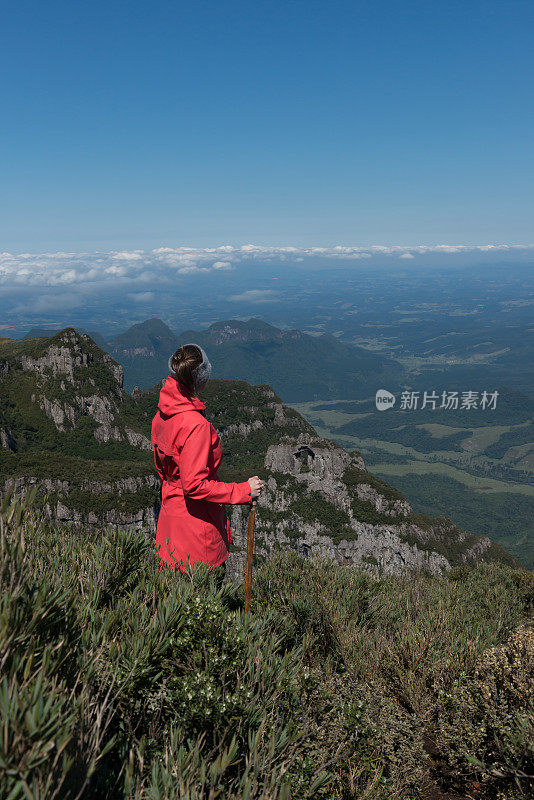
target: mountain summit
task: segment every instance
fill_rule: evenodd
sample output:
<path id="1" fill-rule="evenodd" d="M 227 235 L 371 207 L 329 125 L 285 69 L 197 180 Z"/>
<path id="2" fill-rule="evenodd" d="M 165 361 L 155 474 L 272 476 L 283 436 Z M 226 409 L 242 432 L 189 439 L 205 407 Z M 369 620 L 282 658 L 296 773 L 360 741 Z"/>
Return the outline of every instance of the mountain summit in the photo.
<path id="1" fill-rule="evenodd" d="M 167 325 L 159 319 L 155 318 L 131 326 L 127 331 L 114 337 L 107 342 L 109 352 L 113 355 L 131 357 L 140 356 L 145 357 L 164 356 L 169 357 L 176 347 L 176 336 Z"/>

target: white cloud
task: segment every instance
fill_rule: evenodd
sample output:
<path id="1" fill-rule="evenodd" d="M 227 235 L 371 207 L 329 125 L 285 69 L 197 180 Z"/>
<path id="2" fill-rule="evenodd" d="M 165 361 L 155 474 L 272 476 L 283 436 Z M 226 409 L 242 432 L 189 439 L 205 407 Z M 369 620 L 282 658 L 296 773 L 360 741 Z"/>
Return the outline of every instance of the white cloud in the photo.
<path id="1" fill-rule="evenodd" d="M 195 264 L 193 263 L 189 265 L 182 266 L 177 270 L 179 274 L 184 274 L 184 275 L 202 272 L 203 271 L 207 271 L 200 268 Z"/>
<path id="2" fill-rule="evenodd" d="M 242 293 L 229 296 L 230 301 L 240 302 L 255 303 L 267 302 L 276 298 L 278 293 L 273 290 L 265 290 L 253 289 L 242 292 Z"/>
<path id="3" fill-rule="evenodd" d="M 144 256 L 143 251 L 130 251 L 132 252 L 124 251 L 110 253 L 111 257 L 115 260 L 120 260 L 131 261 L 142 260 Z"/>
<path id="4" fill-rule="evenodd" d="M 111 266 L 106 268 L 105 271 L 108 274 L 119 277 L 125 277 L 128 273 L 128 269 L 126 265 L 119 266 Z"/>
<path id="5" fill-rule="evenodd" d="M 9 289 L 36 287 L 41 288 L 69 285 L 90 290 L 92 286 L 104 291 L 106 286 L 133 293 L 136 285 L 146 288 L 147 284 L 163 287 L 178 281 L 187 280 L 191 276 L 233 269 L 242 262 L 305 262 L 309 259 L 352 260 L 392 257 L 409 260 L 418 255 L 444 254 L 451 255 L 480 253 L 509 254 L 534 250 L 534 245 L 485 244 L 479 245 L 428 245 L 397 246 L 375 245 L 366 247 L 342 245 L 327 247 L 265 246 L 247 244 L 238 246 L 228 245 L 206 248 L 181 247 L 173 248 L 164 246 L 150 250 L 79 252 L 29 253 L 13 254 L 6 252 L 0 253 L 0 286 Z"/>
<path id="6" fill-rule="evenodd" d="M 63 283 L 73 283 L 77 281 L 78 275 L 75 269 L 66 270 L 66 271 L 58 276 L 58 280 Z"/>
<path id="7" fill-rule="evenodd" d="M 128 293 L 127 296 L 129 299 L 136 303 L 147 303 L 152 302 L 155 298 L 154 292 L 141 292 L 139 293 Z"/>

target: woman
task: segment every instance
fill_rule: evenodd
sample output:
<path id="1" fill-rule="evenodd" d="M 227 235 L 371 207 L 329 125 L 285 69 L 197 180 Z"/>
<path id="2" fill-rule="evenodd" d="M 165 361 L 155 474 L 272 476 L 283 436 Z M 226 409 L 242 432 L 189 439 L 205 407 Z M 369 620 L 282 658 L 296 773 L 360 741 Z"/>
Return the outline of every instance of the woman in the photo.
<path id="1" fill-rule="evenodd" d="M 186 571 L 188 562 L 204 562 L 214 567 L 224 565 L 229 553 L 228 546 L 233 539 L 224 504 L 247 504 L 260 495 L 264 485 L 257 475 L 241 483 L 225 483 L 218 480 L 217 473 L 222 457 L 222 447 L 217 431 L 206 418 L 204 412 L 206 402 L 201 401 L 196 393 L 206 385 L 211 372 L 211 365 L 204 350 L 198 345 L 190 343 L 179 348 L 169 359 L 170 374 L 160 392 L 157 412 L 152 421 L 152 438 L 155 464 L 162 487 L 162 504 L 158 520 L 156 538 L 161 564 L 178 565 L 182 571 Z"/>

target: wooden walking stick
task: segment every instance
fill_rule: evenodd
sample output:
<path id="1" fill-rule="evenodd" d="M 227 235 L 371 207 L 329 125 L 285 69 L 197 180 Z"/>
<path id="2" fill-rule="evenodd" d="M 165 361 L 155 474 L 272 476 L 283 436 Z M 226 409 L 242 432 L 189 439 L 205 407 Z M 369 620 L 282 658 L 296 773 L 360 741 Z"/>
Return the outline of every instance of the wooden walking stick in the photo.
<path id="1" fill-rule="evenodd" d="M 247 552 L 246 571 L 245 596 L 245 613 L 248 613 L 250 606 L 251 593 L 252 575 L 253 553 L 254 526 L 255 518 L 256 500 L 254 499 L 251 504 L 251 507 L 249 511 L 248 524 Z"/>

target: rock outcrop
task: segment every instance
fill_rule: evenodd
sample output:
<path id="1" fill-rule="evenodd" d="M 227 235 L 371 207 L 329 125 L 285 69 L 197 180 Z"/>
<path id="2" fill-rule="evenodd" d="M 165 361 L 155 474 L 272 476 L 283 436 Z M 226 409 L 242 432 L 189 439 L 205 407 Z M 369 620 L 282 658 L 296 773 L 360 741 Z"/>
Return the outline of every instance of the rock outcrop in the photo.
<path id="1" fill-rule="evenodd" d="M 346 537 L 334 540 L 331 533 L 320 522 L 300 519 L 295 509 L 302 494 L 272 475 L 267 480 L 265 490 L 257 501 L 255 554 L 266 557 L 276 550 L 289 548 L 306 557 L 318 556 L 339 564 L 358 566 L 375 573 L 398 574 L 406 570 L 423 570 L 437 576 L 450 569 L 451 565 L 445 556 L 424 546 L 429 534 L 408 521 L 412 510 L 407 500 L 389 500 L 364 481 L 354 489 L 358 499 L 372 504 L 378 514 L 392 517 L 392 523 L 372 524 L 358 520 L 352 511 L 351 494 L 343 478 L 348 468 L 365 471 L 362 456 L 353 456 L 333 443 L 303 433 L 291 440 L 269 446 L 264 461 L 265 471 L 291 476 L 304 489 L 304 496 L 311 491 L 318 491 L 324 498 L 325 505 L 341 509 L 348 516 L 347 523 L 339 525 L 339 534 L 345 531 Z M 248 507 L 236 506 L 226 508 L 230 513 L 235 549 L 246 550 L 248 519 Z M 229 573 L 235 577 L 242 577 L 244 566 L 242 552 L 231 552 L 228 563 Z M 272 511 L 279 517 L 273 521 Z"/>
<path id="2" fill-rule="evenodd" d="M 95 350 L 87 347 L 88 342 L 92 342 L 89 336 L 79 333 L 70 327 L 52 337 L 52 342 L 41 357 L 32 357 L 23 353 L 20 358 L 23 369 L 31 371 L 47 377 L 50 373 L 54 376 L 60 375 L 75 384 L 75 368 L 80 367 L 86 367 L 95 361 Z M 110 371 L 119 387 L 123 389 L 123 368 L 106 353 L 95 346 L 97 357 Z"/>
<path id="3" fill-rule="evenodd" d="M 16 444 L 14 439 L 10 431 L 6 428 L 0 428 L 0 447 L 3 449 L 14 451 L 16 450 Z"/>
<path id="4" fill-rule="evenodd" d="M 0 495 L 10 492 L 22 496 L 33 487 L 37 489 L 44 515 L 49 519 L 82 527 L 98 527 L 131 528 L 144 531 L 148 537 L 155 534 L 160 504 L 159 493 L 159 482 L 155 475 L 140 477 L 133 477 L 111 481 L 97 481 L 84 479 L 81 482 L 28 476 L 5 479 L 1 488 Z M 152 502 L 146 502 L 147 495 L 152 498 Z M 111 508 L 107 507 L 110 499 L 113 504 Z"/>
<path id="5" fill-rule="evenodd" d="M 31 396 L 31 402 L 38 405 L 61 433 L 76 428 L 81 420 L 89 418 L 95 422 L 93 435 L 97 442 L 122 441 L 147 450 L 151 449 L 150 441 L 144 434 L 120 424 L 120 411 L 126 395 L 123 386 L 123 369 L 110 355 L 98 348 L 90 337 L 68 328 L 52 337 L 39 355 L 30 355 L 24 352 L 10 361 L 4 361 L 3 377 L 11 370 L 21 369 L 35 377 L 35 390 Z M 9 441 L 7 435 L 2 438 L 2 444 Z"/>

